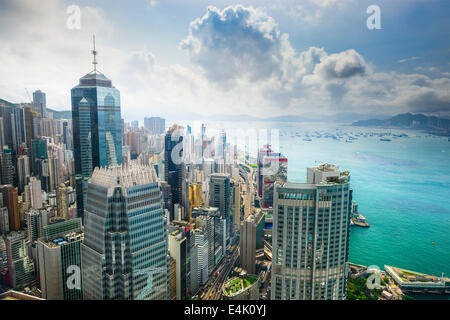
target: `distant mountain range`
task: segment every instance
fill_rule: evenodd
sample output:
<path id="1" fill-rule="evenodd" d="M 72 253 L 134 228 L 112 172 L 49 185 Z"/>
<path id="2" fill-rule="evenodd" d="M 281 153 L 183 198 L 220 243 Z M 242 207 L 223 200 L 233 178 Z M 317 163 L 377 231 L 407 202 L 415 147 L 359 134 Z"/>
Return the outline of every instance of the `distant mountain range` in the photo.
<path id="1" fill-rule="evenodd" d="M 417 114 L 406 113 L 402 114 L 399 114 L 395 116 L 388 119 L 382 120 L 378 119 L 360 120 L 353 123 L 353 126 L 366 127 L 385 127 L 406 128 L 426 130 L 432 131 L 433 133 L 442 132 L 449 132 L 450 126 L 450 119 L 442 118 L 434 116 L 428 116 L 421 114 Z"/>
<path id="2" fill-rule="evenodd" d="M 71 110 L 68 110 L 60 111 L 48 108 L 46 110 L 53 113 L 53 118 L 56 119 L 71 119 L 72 114 Z M 22 104 L 12 103 L 6 100 L 0 98 L 0 104 L 4 104 L 11 107 L 16 107 L 21 105 Z"/>

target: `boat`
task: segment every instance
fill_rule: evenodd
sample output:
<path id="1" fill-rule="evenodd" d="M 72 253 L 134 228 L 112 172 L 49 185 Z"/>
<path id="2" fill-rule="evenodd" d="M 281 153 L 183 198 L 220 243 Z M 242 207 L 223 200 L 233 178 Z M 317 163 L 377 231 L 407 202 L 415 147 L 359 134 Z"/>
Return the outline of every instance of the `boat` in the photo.
<path id="1" fill-rule="evenodd" d="M 354 223 L 350 225 L 354 225 L 365 228 L 369 228 L 370 226 L 368 222 L 367 222 L 365 217 L 359 213 L 355 212 L 354 212 L 351 218 L 351 223 L 352 221 Z"/>
<path id="2" fill-rule="evenodd" d="M 391 139 L 387 138 L 380 138 L 380 141 L 383 141 L 388 142 L 393 141 Z"/>

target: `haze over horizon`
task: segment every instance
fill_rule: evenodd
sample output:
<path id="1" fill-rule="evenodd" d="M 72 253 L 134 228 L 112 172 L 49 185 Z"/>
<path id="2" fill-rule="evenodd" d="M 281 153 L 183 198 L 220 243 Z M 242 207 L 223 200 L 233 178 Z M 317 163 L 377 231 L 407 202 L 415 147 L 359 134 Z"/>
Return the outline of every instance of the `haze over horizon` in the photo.
<path id="1" fill-rule="evenodd" d="M 194 4 L 171 0 L 162 1 L 144 0 L 134 2 L 132 7 L 121 1 L 78 1 L 50 0 L 40 3 L 23 0 L 5 0 L 0 5 L 1 50 L 0 97 L 14 103 L 28 101 L 26 87 L 30 92 L 39 89 L 47 93 L 47 107 L 58 110 L 71 110 L 70 89 L 78 83 L 79 78 L 92 70 L 92 35 L 96 34 L 99 68 L 121 92 L 122 116 L 130 120 L 141 120 L 145 116 L 181 117 L 196 114 L 211 116 L 225 116 L 247 115 L 260 118 L 294 115 L 307 117 L 348 113 L 372 116 L 387 116 L 407 112 L 450 116 L 450 23 L 443 7 L 450 8 L 449 2 L 419 0 L 391 2 L 380 0 L 382 30 L 368 30 L 366 25 L 368 1 L 306 0 L 300 4 L 296 1 L 214 1 L 214 6 L 208 6 L 209 2 L 201 0 Z M 69 15 L 66 11 L 72 3 L 81 7 L 81 29 L 71 30 L 65 26 Z"/>

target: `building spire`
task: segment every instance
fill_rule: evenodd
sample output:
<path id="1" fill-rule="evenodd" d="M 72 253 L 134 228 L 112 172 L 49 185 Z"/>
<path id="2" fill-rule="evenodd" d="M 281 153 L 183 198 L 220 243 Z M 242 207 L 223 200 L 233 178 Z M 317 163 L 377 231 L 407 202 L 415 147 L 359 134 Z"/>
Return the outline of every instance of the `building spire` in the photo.
<path id="1" fill-rule="evenodd" d="M 98 62 L 97 63 L 96 57 L 98 53 L 98 51 L 96 51 L 95 46 L 95 35 L 93 35 L 93 48 L 92 52 L 93 56 L 93 62 L 92 62 L 94 66 L 94 71 L 96 74 L 97 70 L 97 66 Z"/>

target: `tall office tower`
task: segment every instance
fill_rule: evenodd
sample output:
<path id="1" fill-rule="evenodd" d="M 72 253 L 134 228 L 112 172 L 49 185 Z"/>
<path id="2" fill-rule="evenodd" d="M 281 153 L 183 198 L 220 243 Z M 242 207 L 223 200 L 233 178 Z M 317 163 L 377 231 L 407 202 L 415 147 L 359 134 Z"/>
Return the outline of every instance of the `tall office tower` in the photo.
<path id="1" fill-rule="evenodd" d="M 24 190 L 25 186 L 30 178 L 30 168 L 29 157 L 25 155 L 21 155 L 17 160 L 17 175 L 19 194 L 22 194 Z"/>
<path id="2" fill-rule="evenodd" d="M 196 294 L 200 286 L 205 284 L 208 280 L 209 269 L 208 268 L 208 242 L 206 236 L 202 231 L 198 229 L 191 230 L 191 285 L 193 294 Z"/>
<path id="3" fill-rule="evenodd" d="M 4 121 L 2 117 L 0 117 L 0 150 L 4 150 L 3 149 L 5 145 L 5 138 L 4 129 L 4 125 L 3 121 Z"/>
<path id="4" fill-rule="evenodd" d="M 57 216 L 66 220 L 70 219 L 69 218 L 69 214 L 68 209 L 69 205 L 68 196 L 68 190 L 65 184 L 61 183 L 58 187 L 56 191 L 57 211 Z"/>
<path id="5" fill-rule="evenodd" d="M 240 259 L 242 268 L 250 274 L 256 274 L 256 270 L 255 266 L 256 260 L 256 253 L 259 246 L 263 243 L 264 235 L 264 213 L 261 209 L 260 211 L 250 215 L 246 217 L 244 221 L 241 222 L 240 227 Z"/>
<path id="6" fill-rule="evenodd" d="M 176 300 L 177 298 L 177 287 L 176 268 L 176 261 L 171 255 L 169 263 L 170 274 L 169 279 L 170 277 L 170 286 L 169 284 L 170 290 L 170 295 L 169 299 L 172 300 Z"/>
<path id="7" fill-rule="evenodd" d="M 161 181 L 160 183 L 163 197 L 163 201 L 164 209 L 169 211 L 169 215 L 170 221 L 174 220 L 173 200 L 172 195 L 171 186 L 165 181 Z"/>
<path id="8" fill-rule="evenodd" d="M 287 182 L 287 171 L 288 159 L 280 154 L 278 153 L 272 153 L 269 155 L 263 157 L 263 168 L 262 172 L 263 176 L 262 205 L 263 208 L 268 208 L 273 207 L 273 203 L 274 185 L 276 182 L 281 183 Z"/>
<path id="9" fill-rule="evenodd" d="M 210 274 L 214 270 L 215 264 L 215 231 L 214 226 L 215 228 L 214 215 L 202 214 L 196 218 L 196 226 L 202 230 L 208 242 L 208 269 Z"/>
<path id="10" fill-rule="evenodd" d="M 241 216 L 241 203 L 240 186 L 239 179 L 236 179 L 232 178 L 230 184 L 230 194 L 231 210 L 233 213 L 233 226 L 234 230 L 238 230 L 240 228 Z"/>
<path id="11" fill-rule="evenodd" d="M 41 184 L 40 180 L 36 179 L 35 177 L 31 177 L 29 184 L 25 187 L 26 202 L 27 201 L 29 201 L 30 205 L 30 207 L 34 209 L 38 209 L 42 208 L 42 195 Z"/>
<path id="12" fill-rule="evenodd" d="M 64 121 L 63 124 L 63 142 L 66 146 L 67 151 L 68 150 L 72 150 L 73 149 L 72 138 L 72 134 L 70 126 L 68 121 Z"/>
<path id="13" fill-rule="evenodd" d="M 202 206 L 203 205 L 202 194 L 202 183 L 193 183 L 189 184 L 189 222 L 192 217 L 192 212 L 193 208 Z"/>
<path id="14" fill-rule="evenodd" d="M 38 91 L 33 92 L 33 111 L 37 113 L 39 118 L 45 118 L 46 116 L 46 94 L 40 90 L 36 90 Z"/>
<path id="15" fill-rule="evenodd" d="M 168 224 L 168 228 L 169 234 L 178 231 L 181 235 L 181 239 L 185 239 L 185 246 L 180 239 L 177 243 L 181 245 L 180 251 L 180 255 L 178 258 L 178 254 L 169 251 L 171 256 L 175 257 L 177 261 L 177 265 L 180 271 L 180 277 L 177 276 L 177 282 L 181 290 L 181 300 L 189 300 L 191 297 L 191 230 L 191 224 L 185 221 L 173 221 Z"/>
<path id="16" fill-rule="evenodd" d="M 28 241 L 33 242 L 37 241 L 37 240 L 44 235 L 44 227 L 48 225 L 49 221 L 49 212 L 43 209 L 39 210 L 33 209 L 26 213 L 28 239 Z"/>
<path id="17" fill-rule="evenodd" d="M 4 206 L 3 198 L 3 194 L 1 192 L 0 195 L 0 239 L 2 235 L 6 236 L 9 232 L 10 231 L 9 224 L 9 219 L 8 210 L 6 206 Z"/>
<path id="18" fill-rule="evenodd" d="M 55 157 L 50 157 L 48 160 L 49 168 L 50 186 L 50 190 L 52 191 L 56 190 L 56 189 L 60 183 L 60 170 L 59 159 Z"/>
<path id="19" fill-rule="evenodd" d="M 23 107 L 19 106 L 19 107 L 14 108 L 11 120 L 12 121 L 13 137 L 13 150 L 17 153 L 19 149 L 19 148 L 23 143 L 24 145 L 26 140 L 25 125 L 25 111 Z"/>
<path id="20" fill-rule="evenodd" d="M 84 235 L 81 228 L 81 219 L 77 218 L 72 220 L 52 224 L 45 227 L 45 235 L 39 239 L 37 247 L 38 254 L 40 281 L 42 294 L 42 298 L 50 300 L 82 300 L 81 253 L 81 244 L 83 243 Z"/>
<path id="21" fill-rule="evenodd" d="M 6 245 L 8 262 L 9 278 L 9 285 L 13 288 L 17 288 L 21 289 L 25 287 L 30 285 L 35 278 L 35 270 L 33 261 L 28 257 L 27 252 L 26 246 L 25 235 L 23 232 L 19 232 L 13 231 L 6 238 Z"/>
<path id="22" fill-rule="evenodd" d="M 275 185 L 273 220 L 273 248 L 272 289 L 271 296 L 272 300 L 298 299 L 309 300 L 331 299 L 336 300 L 345 299 L 348 265 L 349 236 L 351 203 L 350 177 L 349 172 L 340 172 L 336 165 L 323 164 L 317 167 L 309 168 L 307 172 L 307 183 L 287 183 Z"/>
<path id="23" fill-rule="evenodd" d="M 13 146 L 13 128 L 12 124 L 13 112 L 13 107 L 8 105 L 0 105 L 0 115 L 3 119 L 4 139 L 4 145 L 6 145 L 10 148 L 14 147 Z M 3 146 L 1 148 L 3 151 Z"/>
<path id="24" fill-rule="evenodd" d="M 168 245 L 170 256 L 175 260 L 176 266 L 175 276 L 176 280 L 176 300 L 187 300 L 187 284 L 186 280 L 188 271 L 187 268 L 188 264 L 187 263 L 188 260 L 187 253 L 191 251 L 187 249 L 190 244 L 189 241 L 180 230 L 176 229 L 170 233 L 168 239 Z"/>
<path id="25" fill-rule="evenodd" d="M 229 174 L 210 174 L 209 195 L 209 206 L 218 208 L 222 216 L 225 220 L 226 224 L 226 241 L 228 247 L 230 235 L 232 231 L 233 225 L 230 220 L 229 216 L 230 212 L 230 178 Z"/>
<path id="26" fill-rule="evenodd" d="M 32 111 L 32 107 L 28 106 L 24 106 L 25 126 L 25 140 L 28 151 L 28 155 L 32 154 L 31 153 L 31 142 L 34 137 L 33 120 L 38 116 L 37 113 L 36 113 Z"/>
<path id="27" fill-rule="evenodd" d="M 55 139 L 57 132 L 56 121 L 53 119 L 47 118 L 43 118 L 41 119 L 40 120 L 40 135 L 46 137 L 50 137 L 54 139 Z"/>
<path id="28" fill-rule="evenodd" d="M 131 128 L 134 129 L 138 129 L 139 127 L 139 121 L 135 120 L 133 121 L 131 121 Z"/>
<path id="29" fill-rule="evenodd" d="M 257 161 L 258 168 L 257 169 L 257 177 L 258 195 L 261 199 L 262 198 L 263 188 L 263 160 L 264 156 L 269 156 L 272 152 L 270 145 L 264 145 L 263 147 L 258 150 Z"/>
<path id="30" fill-rule="evenodd" d="M 197 219 L 203 217 L 201 216 L 213 217 L 214 224 L 213 228 L 214 236 L 214 246 L 209 245 L 209 251 L 214 253 L 214 266 L 218 264 L 226 252 L 226 221 L 222 216 L 218 208 L 212 207 L 198 207 L 193 209 L 192 216 L 197 222 L 201 226 L 206 226 L 205 234 L 209 242 L 211 238 L 209 221 L 207 222 L 198 221 Z"/>
<path id="31" fill-rule="evenodd" d="M 162 194 L 156 174 L 152 166 L 144 167 L 135 162 L 131 162 L 128 166 L 101 168 L 96 168 L 89 183 L 87 195 L 87 204 L 85 214 L 85 238 L 82 248 L 83 282 L 83 293 L 84 299 L 105 299 L 146 300 L 153 299 L 164 300 L 169 298 L 169 261 L 166 224 L 162 203 Z"/>
<path id="32" fill-rule="evenodd" d="M 120 99 L 120 92 L 116 88 L 112 86 L 112 82 L 102 74 L 98 72 L 96 67 L 97 63 L 96 58 L 97 53 L 94 41 L 94 49 L 92 52 L 94 56 L 94 70 L 81 78 L 78 85 L 71 90 L 72 106 L 72 123 L 75 166 L 78 217 L 83 218 L 86 198 L 86 192 L 89 179 L 95 167 L 100 167 L 121 165 L 122 161 L 122 147 Z"/>
<path id="33" fill-rule="evenodd" d="M 165 179 L 171 187 L 172 199 L 172 206 L 176 203 L 182 204 L 182 186 L 184 169 L 183 156 L 183 136 L 182 127 L 175 124 L 170 127 L 165 136 L 164 169 L 165 167 Z M 171 220 L 173 220 L 173 209 L 172 207 L 171 216 Z"/>
<path id="34" fill-rule="evenodd" d="M 44 160 L 48 159 L 47 140 L 45 139 L 35 139 L 31 141 L 31 170 L 34 175 L 38 176 L 39 171 L 38 170 L 37 165 L 37 161 L 40 160 Z"/>
<path id="35" fill-rule="evenodd" d="M 2 284 L 7 287 L 9 287 L 8 265 L 7 253 L 6 244 L 4 238 L 0 236 L 0 284 Z"/>
<path id="36" fill-rule="evenodd" d="M 36 164 L 35 168 L 36 170 L 36 175 L 39 180 L 40 180 L 41 184 L 41 188 L 47 192 L 52 192 L 50 180 L 49 159 L 39 159 L 35 162 Z"/>
<path id="37" fill-rule="evenodd" d="M 18 203 L 18 196 L 17 189 L 9 185 L 0 185 L 0 192 L 2 193 L 4 206 L 8 207 L 9 222 L 9 226 L 10 230 L 17 231 L 21 229 L 21 223 L 19 210 Z"/>
<path id="38" fill-rule="evenodd" d="M 3 152 L 0 152 L 0 171 L 1 183 L 7 185 L 11 185 L 13 184 L 15 172 L 12 160 L 12 156 L 11 149 L 3 149 Z"/>
<path id="39" fill-rule="evenodd" d="M 146 131 L 155 134 L 161 134 L 165 132 L 165 119 L 158 117 L 148 117 L 144 118 L 144 127 Z"/>

